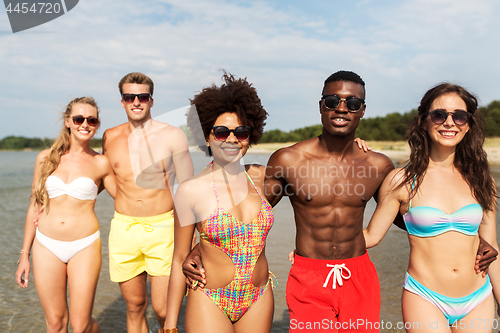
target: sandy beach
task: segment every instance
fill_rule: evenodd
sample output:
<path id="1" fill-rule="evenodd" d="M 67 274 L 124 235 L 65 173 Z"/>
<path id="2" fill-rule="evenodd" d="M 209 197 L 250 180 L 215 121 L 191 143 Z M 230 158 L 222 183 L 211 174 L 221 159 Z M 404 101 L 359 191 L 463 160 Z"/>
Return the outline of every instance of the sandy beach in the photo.
<path id="1" fill-rule="evenodd" d="M 15 282 L 14 273 L 17 267 L 16 262 L 19 257 L 19 247 L 22 243 L 26 210 L 31 189 L 32 174 L 37 152 L 0 152 L 0 212 L 4 232 L 0 234 L 0 245 L 4 250 L 4 259 L 0 264 L 0 280 L 2 284 L 0 288 L 0 321 L 3 332 L 45 332 L 44 314 L 37 295 L 33 275 L 29 276 L 30 286 L 27 290 L 19 288 Z M 381 320 L 387 323 L 382 333 L 404 333 L 403 329 L 397 329 L 396 325 L 402 321 L 400 303 L 402 284 L 408 263 L 409 249 L 406 233 L 392 226 L 384 240 L 379 246 L 369 250 L 369 254 L 378 271 L 381 287 Z M 290 264 L 286 255 L 294 248 L 295 230 L 293 210 L 289 201 L 286 197 L 274 208 L 275 222 L 267 240 L 266 253 L 270 268 L 277 278 L 279 285 L 273 291 L 275 299 L 275 310 L 272 333 L 288 333 L 289 318 L 285 298 L 285 291 Z M 101 326 L 103 332 L 126 332 L 126 307 L 118 285 L 110 281 L 108 265 L 108 246 L 109 222 L 114 214 L 113 199 L 104 191 L 99 195 L 95 208 L 100 224 L 103 261 L 95 301 L 93 314 Z M 246 158 L 246 162 L 251 163 L 267 164 L 270 153 L 279 148 L 293 144 L 273 144 L 256 146 Z M 370 143 L 374 150 L 381 151 L 391 156 L 400 156 L 404 161 L 408 154 L 404 143 L 384 143 Z M 201 152 L 197 152 L 192 154 L 199 173 L 210 160 Z M 152 308 L 148 305 L 147 316 L 152 332 L 159 329 Z M 366 226 L 375 208 L 374 200 L 369 200 L 364 216 L 364 225 Z M 495 150 L 492 155 L 496 154 L 496 164 L 499 160 L 500 140 L 487 143 L 487 150 Z M 494 173 L 496 181 L 500 184 L 500 170 Z M 184 317 L 180 318 L 179 327 L 183 329 Z M 500 215 L 497 219 L 497 226 L 500 222 Z M 260 150 L 266 153 L 256 153 Z"/>
<path id="2" fill-rule="evenodd" d="M 409 158 L 410 150 L 407 141 L 367 141 L 367 143 L 372 149 L 374 151 L 382 153 L 389 157 L 396 164 L 402 164 Z M 496 137 L 494 138 L 488 138 L 485 140 L 484 147 L 486 151 L 490 165 L 496 166 L 500 166 L 500 137 Z M 249 153 L 271 153 L 276 150 L 285 147 L 293 145 L 296 142 L 289 142 L 285 143 L 266 143 L 255 145 L 250 148 Z"/>

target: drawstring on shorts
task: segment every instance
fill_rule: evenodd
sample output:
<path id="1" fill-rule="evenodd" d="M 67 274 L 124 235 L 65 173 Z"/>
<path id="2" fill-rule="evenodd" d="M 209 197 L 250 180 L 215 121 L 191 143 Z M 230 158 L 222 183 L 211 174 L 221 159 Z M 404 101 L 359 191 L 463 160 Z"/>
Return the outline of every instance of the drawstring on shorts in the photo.
<path id="1" fill-rule="evenodd" d="M 141 220 L 134 218 L 132 219 L 135 221 L 128 225 L 126 230 L 129 231 L 132 226 L 136 224 L 139 224 L 144 227 L 145 231 L 150 232 L 152 232 L 154 229 L 152 225 L 145 220 Z"/>
<path id="2" fill-rule="evenodd" d="M 333 273 L 333 277 L 332 288 L 336 290 L 336 285 L 338 282 L 339 286 L 343 286 L 343 279 L 348 279 L 351 277 L 351 273 L 349 269 L 345 267 L 345 263 L 343 264 L 337 264 L 333 265 L 329 264 L 325 265 L 328 267 L 332 267 L 323 285 L 324 289 L 327 285 L 329 280 Z M 345 276 L 342 274 L 344 269 L 348 275 L 349 276 Z"/>

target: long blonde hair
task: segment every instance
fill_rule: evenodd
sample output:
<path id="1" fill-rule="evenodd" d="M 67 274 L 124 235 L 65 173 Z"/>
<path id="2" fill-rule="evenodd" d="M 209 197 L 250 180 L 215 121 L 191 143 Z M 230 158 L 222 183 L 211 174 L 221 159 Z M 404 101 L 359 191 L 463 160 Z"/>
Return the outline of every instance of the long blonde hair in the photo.
<path id="1" fill-rule="evenodd" d="M 62 116 L 63 122 L 63 127 L 58 137 L 56 138 L 51 147 L 48 154 L 44 158 L 40 166 L 40 177 L 31 198 L 37 204 L 42 206 L 42 209 L 48 208 L 48 194 L 45 187 L 46 181 L 49 175 L 53 173 L 57 169 L 61 156 L 68 152 L 70 148 L 70 129 L 65 126 L 65 120 L 71 116 L 72 107 L 76 104 L 87 104 L 95 108 L 97 112 L 97 118 L 99 118 L 99 110 L 96 101 L 91 97 L 80 97 L 72 100 L 67 106 Z"/>

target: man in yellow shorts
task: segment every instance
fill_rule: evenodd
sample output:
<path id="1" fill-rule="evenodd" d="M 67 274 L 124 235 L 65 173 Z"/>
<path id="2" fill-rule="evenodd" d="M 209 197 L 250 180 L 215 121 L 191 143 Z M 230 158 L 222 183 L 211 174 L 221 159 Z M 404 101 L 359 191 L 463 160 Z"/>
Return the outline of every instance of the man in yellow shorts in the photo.
<path id="1" fill-rule="evenodd" d="M 181 129 L 152 119 L 150 110 L 153 105 L 153 81 L 147 76 L 141 73 L 130 73 L 123 77 L 119 84 L 122 106 L 125 110 L 128 118 L 127 122 L 105 131 L 102 142 L 103 152 L 109 159 L 116 176 L 117 188 L 115 202 L 115 215 L 111 223 L 109 239 L 110 275 L 112 281 L 118 282 L 127 306 L 127 332 L 132 333 L 149 333 L 145 314 L 147 303 L 147 276 L 150 276 L 152 306 L 161 328 L 165 320 L 167 294 L 173 249 L 174 230 L 173 225 L 173 206 L 172 189 L 176 176 L 179 183 L 193 175 L 193 165 L 189 154 L 187 139 Z"/>

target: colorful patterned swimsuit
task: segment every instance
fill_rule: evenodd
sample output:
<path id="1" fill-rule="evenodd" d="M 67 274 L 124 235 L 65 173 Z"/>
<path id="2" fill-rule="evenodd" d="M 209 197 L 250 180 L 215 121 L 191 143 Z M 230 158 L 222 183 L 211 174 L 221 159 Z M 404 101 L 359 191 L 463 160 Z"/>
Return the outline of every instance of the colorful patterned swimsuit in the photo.
<path id="1" fill-rule="evenodd" d="M 212 167 L 212 181 L 214 193 L 217 201 L 217 206 L 213 213 L 201 224 L 200 237 L 228 255 L 235 267 L 235 274 L 233 280 L 227 285 L 221 288 L 213 289 L 205 288 L 201 289 L 227 316 L 233 323 L 239 320 L 253 304 L 257 302 L 267 289 L 269 283 L 259 287 L 255 287 L 252 282 L 254 267 L 265 245 L 268 233 L 273 224 L 274 218 L 272 207 L 260 193 L 247 173 L 245 172 L 248 179 L 261 198 L 261 208 L 256 218 L 250 223 L 241 222 L 221 207 L 213 179 L 213 163 Z"/>

